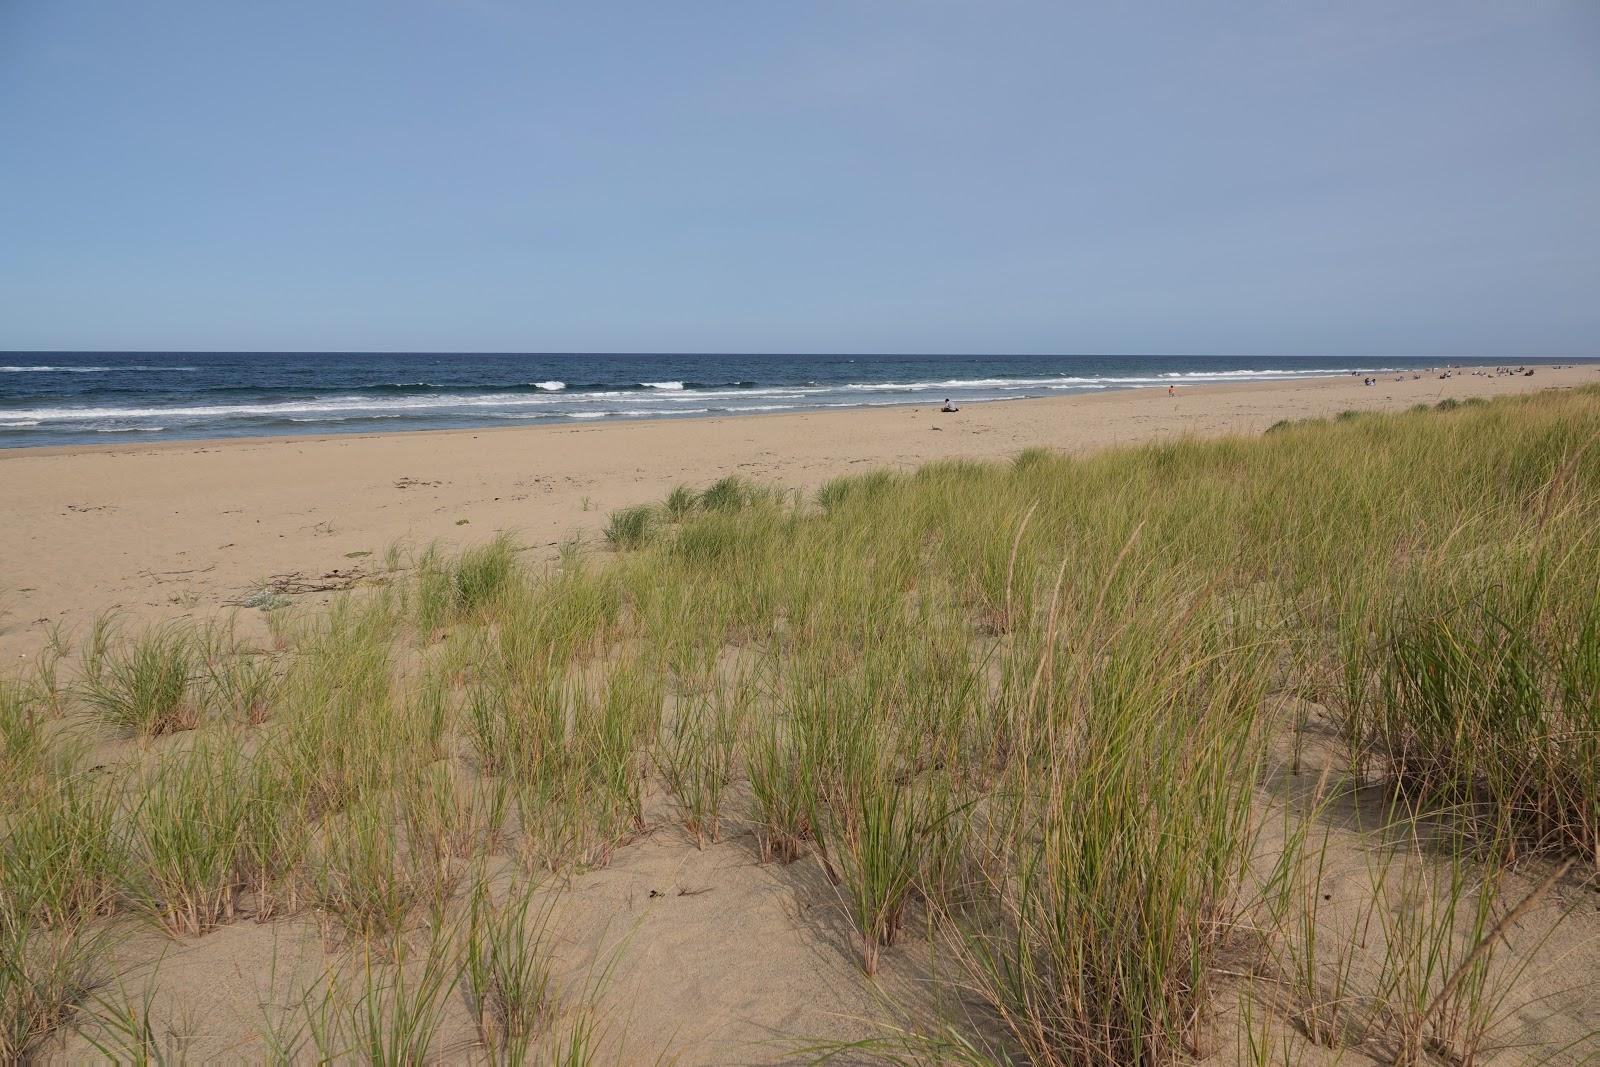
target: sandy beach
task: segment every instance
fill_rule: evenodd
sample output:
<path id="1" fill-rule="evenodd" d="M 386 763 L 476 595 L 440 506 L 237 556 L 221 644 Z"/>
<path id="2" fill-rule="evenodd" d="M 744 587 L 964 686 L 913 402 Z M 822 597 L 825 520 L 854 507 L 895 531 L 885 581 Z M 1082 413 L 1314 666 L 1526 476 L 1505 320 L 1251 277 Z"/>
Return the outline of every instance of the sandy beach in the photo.
<path id="1" fill-rule="evenodd" d="M 1544 429 L 1525 435 L 1548 443 L 1549 431 L 1587 400 L 1565 390 L 1600 381 L 1600 366 L 1539 367 L 1533 377 L 1460 373 L 1165 388 L 975 405 L 954 414 L 916 407 L 569 427 L 167 444 L 0 452 L 0 487 L 13 505 L 0 535 L 0 651 L 18 676 L 54 679 L 51 658 L 36 659 L 53 626 L 83 649 L 91 622 L 114 609 L 132 623 L 236 614 L 238 633 L 248 644 L 277 648 L 305 681 L 318 662 L 333 670 L 332 689 L 282 689 L 281 705 L 237 733 L 285 743 L 344 705 L 330 695 L 361 691 L 345 677 L 361 646 L 339 646 L 323 661 L 303 635 L 273 628 L 256 607 L 325 603 L 339 589 L 385 582 L 420 620 L 424 576 L 388 574 L 390 545 L 481 544 L 503 530 L 513 532 L 531 560 L 554 556 L 573 537 L 604 553 L 600 531 L 613 509 L 659 500 L 675 485 L 705 486 L 725 474 L 809 492 L 839 474 L 948 458 L 1004 459 L 1034 445 L 1079 454 L 1141 442 L 1233 434 L 1256 436 L 1278 422 L 1556 390 L 1535 403 Z M 487 844 L 480 875 L 501 894 L 528 892 L 549 918 L 547 952 L 560 1002 L 545 1023 L 600 1019 L 596 1061 L 703 1064 L 810 1061 L 796 1050 L 818 1043 L 881 1039 L 901 1025 L 937 1028 L 946 1009 L 930 992 L 969 965 L 929 908 L 887 952 L 885 972 L 868 982 L 857 957 L 859 930 L 830 862 L 775 862 L 757 812 L 753 771 L 731 784 L 726 830 L 706 842 L 684 822 L 686 786 L 667 787 L 668 748 L 631 763 L 637 814 L 615 838 L 574 866 L 540 859 L 543 808 L 518 807 L 516 840 L 525 853 Z M 258 1059 L 322 979 L 346 959 L 332 882 L 343 837 L 322 835 L 354 816 L 278 807 L 285 839 L 312 843 L 282 902 L 263 883 L 213 928 L 174 933 L 135 915 L 142 881 L 118 892 L 103 997 L 150 988 L 150 1013 L 186 1054 L 199 1061 Z M 1276 733 L 1246 800 L 1262 828 L 1262 855 L 1295 849 L 1279 811 L 1311 802 L 1331 829 L 1306 889 L 1329 928 L 1350 936 L 1407 893 L 1435 892 L 1420 862 L 1393 876 L 1401 888 L 1386 896 L 1373 882 L 1369 833 L 1382 788 L 1350 771 L 1344 736 L 1331 709 L 1275 691 L 1261 711 Z M 1535 903 L 1556 897 L 1509 932 L 1518 946 L 1501 965 L 1510 999 L 1492 1022 L 1511 1050 L 1578 1047 L 1600 1032 L 1572 977 L 1600 971 L 1600 943 L 1585 896 L 1538 880 L 1541 867 L 1509 872 L 1502 891 Z M 87 689 L 46 687 L 72 709 L 46 724 L 53 743 L 82 746 L 82 766 L 131 795 L 161 782 L 154 768 L 218 766 L 206 738 L 235 735 L 221 720 L 162 731 L 118 730 L 85 710 Z M 496 778 L 501 744 L 465 725 L 371 793 L 420 820 L 423 796 L 453 804 L 441 816 L 469 845 L 438 869 L 441 892 L 454 893 Z M 412 672 L 499 645 L 477 643 L 466 615 L 408 632 L 396 646 L 393 698 L 358 707 L 339 730 L 367 740 L 357 766 L 407 748 Z M 1327 469 L 1368 473 L 1381 492 L 1427 497 L 1431 483 L 1406 483 L 1407 455 L 1342 426 L 1278 437 L 1288 448 L 1321 433 L 1331 451 L 1299 449 L 1305 467 L 1258 500 L 1296 501 L 1320 532 L 1327 490 L 1314 476 Z M 1289 1016 L 1243 1024 L 1228 977 L 1192 1059 L 1209 1064 L 1255 1062 L 1233 1048 L 1232 1030 L 1253 1027 L 1298 1049 L 1295 1063 L 1394 1062 L 1382 1041 L 1302 1042 Z M 465 997 L 445 995 L 437 1004 L 442 1062 L 476 1062 L 481 1049 Z M 1162 467 L 1135 497 L 1155 513 L 1203 514 L 1220 482 L 1170 484 Z M 990 510 L 1031 516 L 1026 495 L 996 500 L 988 489 L 948 511 L 940 528 L 992 526 Z M 318 786 L 346 773 L 344 733 L 306 734 Z M 102 1023 L 86 1022 L 50 1041 L 45 1062 L 81 1062 Z M 699 704 L 686 683 L 656 699 L 676 738 Z M 748 650 L 724 637 L 709 674 L 718 692 Z M 1494 422 L 1489 407 L 1399 422 L 1414 428 Z M 445 678 L 489 684 L 494 661 L 468 663 Z M 641 558 L 646 584 L 661 581 L 672 555 Z M 667 633 L 695 625 L 680 606 L 665 615 Z M 506 703 L 507 724 L 533 722 L 528 705 Z M 1560 914 L 1559 957 L 1540 953 Z M 1051 476 L 1071 483 L 1094 466 L 1061 467 Z M 1241 536 L 1228 517 L 1213 528 L 1222 540 Z M 675 670 L 607 676 L 651 681 Z M 551 601 L 584 605 L 584 594 L 565 591 Z M 900 622 L 913 643 L 937 639 Z M 329 617 L 270 612 L 281 628 L 288 619 Z"/>
<path id="2" fill-rule="evenodd" d="M 943 457 L 1003 458 L 1031 445 L 1076 452 L 1165 438 L 1259 433 L 1277 420 L 1332 416 L 1344 410 L 1398 410 L 1447 398 L 1493 397 L 1600 381 L 1600 365 L 1538 366 L 1534 377 L 1485 375 L 1467 367 L 1442 380 L 1437 373 L 1390 375 L 1369 387 L 1354 377 L 1180 388 L 1174 397 L 1159 387 L 975 405 L 950 415 L 927 406 L 584 426 L 251 439 L 72 449 L 22 449 L 0 452 L 0 491 L 9 509 L 0 530 L 0 659 L 14 663 L 38 651 L 49 623 L 78 629 L 108 609 L 134 620 L 217 615 L 269 583 L 295 596 L 308 587 L 342 585 L 382 568 L 385 551 L 393 544 L 472 543 L 511 530 L 534 552 L 553 556 L 564 539 L 593 536 L 613 509 L 660 498 L 676 484 L 704 485 L 728 473 L 807 491 L 838 474 L 879 467 L 905 468 Z"/>

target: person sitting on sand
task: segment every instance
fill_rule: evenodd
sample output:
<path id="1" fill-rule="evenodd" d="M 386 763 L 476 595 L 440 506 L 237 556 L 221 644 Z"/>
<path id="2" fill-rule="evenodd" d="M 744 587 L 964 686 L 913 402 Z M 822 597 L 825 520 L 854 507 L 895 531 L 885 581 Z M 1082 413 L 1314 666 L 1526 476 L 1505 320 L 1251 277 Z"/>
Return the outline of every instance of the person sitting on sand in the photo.
<path id="1" fill-rule="evenodd" d="M 945 413 L 952 413 L 960 410 L 958 406 L 954 405 L 950 399 L 946 398 L 943 405 L 940 410 Z"/>

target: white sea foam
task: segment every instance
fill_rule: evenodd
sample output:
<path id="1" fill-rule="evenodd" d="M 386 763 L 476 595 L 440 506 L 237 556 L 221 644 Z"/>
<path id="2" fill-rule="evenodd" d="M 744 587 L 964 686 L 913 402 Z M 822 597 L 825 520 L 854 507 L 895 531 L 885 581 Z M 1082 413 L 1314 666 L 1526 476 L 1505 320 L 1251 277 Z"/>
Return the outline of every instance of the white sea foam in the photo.
<path id="1" fill-rule="evenodd" d="M 1243 380 L 1277 378 L 1300 378 L 1342 375 L 1356 372 L 1346 369 L 1328 368 L 1324 369 L 1204 371 L 1168 372 L 1157 375 L 1106 375 L 1084 376 L 1066 375 L 1051 377 L 951 379 L 936 381 L 863 383 L 849 383 L 839 387 L 845 390 L 867 392 L 908 392 L 986 388 L 1019 389 L 1044 387 L 1054 389 L 1144 384 L 1164 382 L 1172 378 L 1182 378 L 1190 380 Z"/>
<path id="2" fill-rule="evenodd" d="M 1158 377 L 1164 378 L 1191 378 L 1195 377 L 1226 378 L 1308 377 L 1353 374 L 1362 372 L 1356 368 L 1310 368 L 1308 369 L 1286 369 L 1207 371 L 1165 372 Z M 1388 373 L 1393 368 L 1366 368 L 1367 373 Z"/>
<path id="3" fill-rule="evenodd" d="M 1339 367 L 1298 370 L 1258 370 L 1188 371 L 1134 375 L 960 378 L 926 381 L 690 389 L 681 381 L 644 382 L 650 391 L 627 390 L 571 391 L 559 379 L 532 383 L 538 392 L 427 393 L 402 396 L 344 395 L 277 401 L 157 405 L 50 405 L 4 411 L 0 428 L 21 429 L 82 426 L 86 430 L 108 423 L 105 432 L 155 432 L 151 426 L 126 424 L 158 419 L 164 428 L 179 419 L 189 428 L 207 422 L 256 419 L 283 419 L 304 423 L 451 415 L 480 418 L 530 419 L 548 417 L 575 419 L 705 414 L 710 411 L 743 412 L 781 411 L 807 406 L 831 408 L 923 403 L 948 395 L 969 402 L 1062 391 L 1089 391 L 1120 387 L 1262 379 L 1308 378 L 1348 373 Z M 719 407 L 717 401 L 736 401 Z"/>
<path id="4" fill-rule="evenodd" d="M 505 393 L 473 396 L 448 396 L 432 394 L 410 397 L 371 398 L 365 397 L 331 397 L 318 400 L 226 405 L 222 404 L 149 407 L 110 407 L 70 406 L 16 410 L 7 413 L 13 417 L 47 420 L 91 420 L 163 417 L 199 418 L 256 417 L 287 417 L 312 414 L 336 414 L 345 412 L 428 411 L 464 407 L 509 407 L 556 403 L 554 399 Z"/>
<path id="5" fill-rule="evenodd" d="M 383 419 L 404 418 L 406 413 L 400 412 L 391 413 L 367 413 L 355 415 L 328 415 L 288 417 L 286 421 L 300 423 L 334 423 L 350 421 L 365 421 Z"/>
<path id="6" fill-rule="evenodd" d="M 116 370 L 165 372 L 178 372 L 193 371 L 197 368 L 190 366 L 172 366 L 130 365 L 119 367 L 92 366 L 34 365 L 2 365 L 0 369 L 0 373 L 98 373 Z"/>
<path id="7" fill-rule="evenodd" d="M 573 419 L 626 418 L 634 418 L 657 417 L 665 415 L 686 415 L 710 413 L 711 409 L 704 407 L 688 409 L 667 409 L 659 408 L 637 409 L 619 409 L 595 412 L 591 411 L 559 412 L 555 416 Z"/>
<path id="8" fill-rule="evenodd" d="M 673 393 L 661 395 L 642 395 L 635 393 L 614 394 L 619 399 L 641 402 L 664 404 L 696 403 L 712 399 L 797 399 L 808 395 L 830 391 L 825 389 L 772 388 L 767 389 L 711 390 L 686 390 L 681 393 Z M 572 399 L 587 400 L 592 394 L 579 394 Z M 607 394 L 608 400 L 613 394 Z"/>
<path id="9" fill-rule="evenodd" d="M 5 365 L 0 367 L 0 373 L 38 373 L 63 372 L 84 373 L 105 371 L 109 369 L 105 367 L 68 367 L 49 365 Z"/>

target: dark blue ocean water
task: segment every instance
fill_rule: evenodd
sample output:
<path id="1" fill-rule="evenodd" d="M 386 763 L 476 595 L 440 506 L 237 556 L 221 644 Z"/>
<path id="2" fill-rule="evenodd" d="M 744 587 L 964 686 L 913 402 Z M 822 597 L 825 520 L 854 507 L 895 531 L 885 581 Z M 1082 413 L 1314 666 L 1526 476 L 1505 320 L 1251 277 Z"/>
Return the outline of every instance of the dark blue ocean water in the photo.
<path id="1" fill-rule="evenodd" d="M 190 438 L 457 428 L 498 425 L 730 415 L 933 402 L 949 397 L 965 404 L 1116 388 L 1357 373 L 1427 366 L 1441 361 L 1399 358 L 1354 361 L 1317 357 L 1137 356 L 883 356 L 246 353 L 44 353 L 0 352 L 0 447 Z"/>

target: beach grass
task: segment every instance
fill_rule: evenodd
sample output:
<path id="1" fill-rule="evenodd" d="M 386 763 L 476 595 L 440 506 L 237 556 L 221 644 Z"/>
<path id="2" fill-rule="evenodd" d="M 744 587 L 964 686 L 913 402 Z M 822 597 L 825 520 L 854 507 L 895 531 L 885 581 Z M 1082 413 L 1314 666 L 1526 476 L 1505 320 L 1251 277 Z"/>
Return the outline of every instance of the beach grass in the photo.
<path id="1" fill-rule="evenodd" d="M 156 627 L 123 642 L 108 646 L 98 645 L 85 658 L 81 687 L 83 700 L 104 722 L 140 735 L 152 736 L 195 728 L 201 709 L 191 692 L 201 670 L 195 635 L 183 626 L 169 625 Z"/>
<path id="2" fill-rule="evenodd" d="M 549 905 L 540 901 L 536 882 L 518 890 L 499 903 L 493 900 L 487 883 L 480 877 L 474 884 L 469 906 L 465 950 L 466 995 L 473 1012 L 479 1039 L 493 1060 L 524 1063 L 532 1046 L 554 1010 L 548 928 L 551 916 Z"/>
<path id="3" fill-rule="evenodd" d="M 1420 411 L 1279 424 L 1257 439 L 1177 440 L 1075 458 L 1030 448 L 1005 465 L 955 460 L 834 479 L 809 496 L 732 477 L 611 514 L 604 551 L 527 562 L 509 535 L 455 554 L 434 546 L 381 586 L 340 595 L 324 609 L 273 612 L 274 653 L 246 648 L 224 630 L 92 631 L 62 709 L 28 678 L 0 684 L 0 766 L 23 786 L 5 801 L 1 911 L 28 974 L 6 987 L 4 1028 L 14 1049 L 67 1025 L 86 984 L 79 931 L 145 915 L 174 937 L 192 938 L 234 920 L 320 919 L 331 951 L 362 964 L 304 1002 L 301 1051 L 394 1062 L 438 1054 L 455 989 L 471 1004 L 471 1043 L 499 1061 L 530 1052 L 587 1061 L 612 1030 L 591 1012 L 561 1020 L 550 945 L 561 920 L 536 890 L 490 893 L 488 866 L 569 886 L 673 822 L 697 851 L 753 834 L 748 862 L 816 861 L 864 982 L 913 970 L 907 954 L 938 951 L 937 986 L 965 1005 L 897 1047 L 958 1050 L 963 1061 L 1165 1065 L 1207 1055 L 1227 1000 L 1244 998 L 1240 1047 L 1261 1063 L 1296 1043 L 1414 1062 L 1474 1062 L 1509 1023 L 1557 1007 L 1519 999 L 1542 940 L 1512 933 L 1506 915 L 1565 921 L 1568 882 L 1600 856 L 1600 393 L 1593 389 Z M 121 761 L 90 775 L 56 725 L 76 717 L 134 740 Z"/>
<path id="4" fill-rule="evenodd" d="M 201 934 L 232 918 L 243 881 L 244 840 L 250 800 L 247 760 L 235 738 L 211 739 L 163 760 L 157 771 L 136 787 L 134 805 L 127 818 L 130 857 L 127 865 L 126 894 L 172 935 Z"/>

